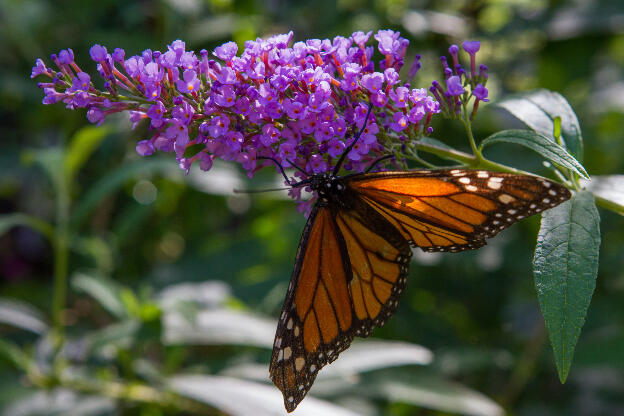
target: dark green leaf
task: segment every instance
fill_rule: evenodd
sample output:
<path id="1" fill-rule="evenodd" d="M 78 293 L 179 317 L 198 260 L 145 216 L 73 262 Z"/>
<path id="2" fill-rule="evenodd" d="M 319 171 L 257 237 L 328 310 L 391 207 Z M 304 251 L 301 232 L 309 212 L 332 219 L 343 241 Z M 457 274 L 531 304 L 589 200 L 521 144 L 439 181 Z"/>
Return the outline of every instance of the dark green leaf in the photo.
<path id="1" fill-rule="evenodd" d="M 575 349 L 593 293 L 597 274 L 600 240 L 599 217 L 592 194 L 588 192 L 581 192 L 573 195 L 569 201 L 543 213 L 533 264 L 537 294 L 553 349 L 557 368 L 561 382 L 565 382 L 570 368 Z"/>
<path id="2" fill-rule="evenodd" d="M 114 282 L 109 279 L 94 272 L 87 273 L 77 272 L 72 276 L 71 280 L 72 286 L 75 290 L 84 292 L 95 299 L 105 309 L 114 316 L 118 318 L 123 318 L 129 316 L 120 295 L 120 287 Z"/>
<path id="3" fill-rule="evenodd" d="M 532 129 L 555 142 L 553 120 L 557 117 L 561 117 L 562 138 L 568 150 L 579 161 L 583 161 L 583 144 L 580 126 L 574 110 L 563 96 L 558 93 L 543 89 L 534 91 L 519 95 L 515 95 L 500 101 L 497 105 L 505 109 Z"/>
<path id="4" fill-rule="evenodd" d="M 589 177 L 583 166 L 571 155 L 563 148 L 553 141 L 540 134 L 530 130 L 505 130 L 496 133 L 483 140 L 479 146 L 480 150 L 489 145 L 499 143 L 510 143 L 522 145 L 535 151 L 554 164 L 567 168 L 586 178 Z"/>

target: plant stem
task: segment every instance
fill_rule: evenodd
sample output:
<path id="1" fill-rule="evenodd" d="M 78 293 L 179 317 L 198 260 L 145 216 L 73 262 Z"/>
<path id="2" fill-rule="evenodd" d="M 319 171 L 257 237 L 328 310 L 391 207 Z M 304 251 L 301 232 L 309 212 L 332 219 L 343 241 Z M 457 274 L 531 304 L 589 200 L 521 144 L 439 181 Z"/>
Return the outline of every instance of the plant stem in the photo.
<path id="1" fill-rule="evenodd" d="M 433 154 L 444 159 L 457 161 L 472 168 L 479 169 L 485 169 L 517 174 L 532 175 L 531 173 L 506 166 L 495 162 L 459 151 L 452 149 L 440 147 L 430 144 L 417 142 L 416 147 L 418 150 Z"/>
<path id="2" fill-rule="evenodd" d="M 463 113 L 462 121 L 466 130 L 469 141 L 473 154 L 479 162 L 485 161 L 484 160 L 481 152 L 478 148 L 471 128 L 471 122 L 470 117 L 467 110 L 466 101 L 462 103 L 463 109 L 462 113 Z"/>
<path id="3" fill-rule="evenodd" d="M 620 215 L 624 216 L 624 206 L 613 201 L 604 198 L 595 194 L 594 194 L 596 205 L 614 212 Z"/>
<path id="4" fill-rule="evenodd" d="M 53 241 L 54 258 L 53 277 L 52 312 L 53 332 L 52 330 L 53 342 L 56 352 L 59 351 L 64 341 L 64 322 L 63 315 L 66 303 L 69 249 L 68 251 L 69 239 L 69 187 L 64 174 L 57 184 L 56 219 L 56 224 Z"/>
<path id="5" fill-rule="evenodd" d="M 221 413 L 206 404 L 181 396 L 173 392 L 159 389 L 138 382 L 128 383 L 113 381 L 62 376 L 51 378 L 39 372 L 30 372 L 29 379 L 34 385 L 45 388 L 56 386 L 67 387 L 84 394 L 92 394 L 135 403 L 145 403 L 157 405 L 163 408 L 174 409 L 178 411 L 195 415 L 216 415 Z"/>

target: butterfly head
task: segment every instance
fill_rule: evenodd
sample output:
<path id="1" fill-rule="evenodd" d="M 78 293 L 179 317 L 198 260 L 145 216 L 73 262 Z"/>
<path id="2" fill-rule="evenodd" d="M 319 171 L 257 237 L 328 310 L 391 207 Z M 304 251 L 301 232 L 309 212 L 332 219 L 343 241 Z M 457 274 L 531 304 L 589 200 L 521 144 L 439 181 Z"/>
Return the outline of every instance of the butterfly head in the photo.
<path id="1" fill-rule="evenodd" d="M 309 186 L 318 196 L 320 203 L 337 203 L 342 206 L 346 200 L 343 197 L 346 187 L 342 179 L 342 178 L 330 173 L 314 175 L 309 179 Z"/>

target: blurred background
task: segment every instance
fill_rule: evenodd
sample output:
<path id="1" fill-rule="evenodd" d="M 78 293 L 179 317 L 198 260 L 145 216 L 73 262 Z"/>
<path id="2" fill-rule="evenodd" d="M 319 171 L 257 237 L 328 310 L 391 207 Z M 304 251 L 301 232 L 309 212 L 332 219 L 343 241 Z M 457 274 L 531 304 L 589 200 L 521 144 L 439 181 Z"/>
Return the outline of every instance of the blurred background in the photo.
<path id="1" fill-rule="evenodd" d="M 85 1 L 0 0 L 0 329 L 0 415 L 98 415 L 285 414 L 279 392 L 268 381 L 268 365 L 275 324 L 288 283 L 304 219 L 284 194 L 234 195 L 232 189 L 272 185 L 276 179 L 269 171 L 250 181 L 234 165 L 216 164 L 211 172 L 183 175 L 170 155 L 140 158 L 133 148 L 147 133 L 143 125 L 132 131 L 126 115 L 107 120 L 99 129 L 88 124 L 83 111 L 68 112 L 63 105 L 42 106 L 42 93 L 29 77 L 34 60 L 71 47 L 80 66 L 92 74 L 96 68 L 87 51 L 94 44 L 125 48 L 128 57 L 145 49 L 162 50 L 175 39 L 185 40 L 188 50 L 209 49 L 230 40 L 238 42 L 293 30 L 295 40 L 348 36 L 355 30 L 395 29 L 410 40 L 410 55 L 421 53 L 424 64 L 413 85 L 424 87 L 441 74 L 438 59 L 450 45 L 470 38 L 483 41 L 478 60 L 490 67 L 490 97 L 493 101 L 512 93 L 547 87 L 568 98 L 579 118 L 585 140 L 585 167 L 592 176 L 624 172 L 624 4 L 620 1 L 511 0 L 444 1 L 372 0 L 307 1 L 201 0 Z M 408 285 L 396 315 L 369 340 L 357 343 L 324 371 L 295 414 L 370 415 L 624 415 L 624 218 L 601 209 L 603 242 L 597 286 L 566 385 L 559 382 L 535 292 L 530 264 L 540 218 L 523 220 L 476 252 L 414 256 Z M 502 128 L 523 126 L 493 105 L 482 107 L 474 128 L 478 140 Z M 544 174 L 540 159 L 528 151 L 504 147 L 487 155 L 496 161 Z M 469 149 L 459 123 L 436 124 L 434 136 L 456 147 Z M 64 295 L 53 287 L 53 277 L 67 275 L 67 303 L 53 316 L 53 299 Z M 50 330 L 55 319 L 63 324 L 64 334 Z"/>

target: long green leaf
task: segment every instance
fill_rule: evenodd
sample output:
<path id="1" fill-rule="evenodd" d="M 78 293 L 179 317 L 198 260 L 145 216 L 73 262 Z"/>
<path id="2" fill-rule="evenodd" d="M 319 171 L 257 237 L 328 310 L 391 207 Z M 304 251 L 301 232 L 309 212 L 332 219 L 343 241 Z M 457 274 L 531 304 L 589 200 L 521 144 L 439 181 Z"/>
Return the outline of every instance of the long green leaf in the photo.
<path id="1" fill-rule="evenodd" d="M 9 341 L 0 338 L 0 356 L 4 356 L 8 360 L 14 364 L 18 369 L 22 370 L 27 371 L 31 364 L 30 359 L 19 346 Z"/>
<path id="2" fill-rule="evenodd" d="M 12 228 L 18 226 L 27 226 L 39 232 L 51 241 L 54 235 L 54 230 L 51 224 L 39 218 L 20 213 L 15 213 L 13 214 L 0 215 L 0 236 L 7 232 Z"/>
<path id="3" fill-rule="evenodd" d="M 475 416 L 502 416 L 505 412 L 498 404 L 488 397 L 461 384 L 445 379 L 427 368 L 412 368 L 378 370 L 358 379 L 350 378 L 341 379 L 339 383 L 330 383 L 330 380 L 319 380 L 313 391 L 317 396 L 331 398 L 342 397 L 350 395 L 372 399 L 379 399 L 394 403 L 403 403 L 435 410 L 439 412 Z"/>
<path id="4" fill-rule="evenodd" d="M 569 201 L 543 213 L 533 264 L 536 288 L 540 305 L 550 339 L 560 380 L 565 382 L 570 368 L 576 346 L 594 290 L 597 273 L 600 241 L 599 216 L 593 196 L 590 192 L 581 192 L 573 195 Z"/>
<path id="5" fill-rule="evenodd" d="M 40 335 L 47 331 L 48 327 L 42 314 L 31 305 L 20 301 L 4 298 L 0 298 L 0 323 L 8 325 L 35 333 Z"/>
<path id="6" fill-rule="evenodd" d="M 554 119 L 560 116 L 562 137 L 570 153 L 579 161 L 583 161 L 583 141 L 579 122 L 573 109 L 564 97 L 558 93 L 543 89 L 534 91 L 519 95 L 515 95 L 498 102 L 497 105 L 503 108 L 532 129 L 555 142 L 554 134 Z"/>
<path id="7" fill-rule="evenodd" d="M 156 158 L 143 159 L 133 162 L 127 163 L 102 178 L 91 187 L 80 201 L 75 208 L 71 221 L 72 224 L 75 228 L 83 220 L 100 201 L 116 191 L 129 180 L 140 174 L 171 171 L 177 168 L 168 159 L 155 157 Z"/>
<path id="8" fill-rule="evenodd" d="M 88 159 L 96 149 L 100 143 L 109 133 L 109 128 L 106 127 L 88 126 L 81 129 L 73 136 L 70 144 L 67 149 L 65 156 L 65 172 L 67 180 L 71 181 L 76 173 Z"/>
<path id="9" fill-rule="evenodd" d="M 600 206 L 607 208 L 621 215 L 624 215 L 624 175 L 609 175 L 607 176 L 592 176 L 591 180 L 582 180 L 581 185 L 595 196 Z"/>
<path id="10" fill-rule="evenodd" d="M 273 347 L 273 338 L 275 330 L 275 321 L 246 312 L 220 308 L 201 310 L 196 313 L 192 322 L 181 311 L 171 310 L 166 312 L 164 322 L 164 331 L 163 344 L 168 345 L 250 345 L 268 348 Z"/>
<path id="11" fill-rule="evenodd" d="M 176 375 L 169 380 L 169 385 L 171 390 L 181 395 L 214 407 L 229 415 L 238 416 L 254 415 L 259 416 L 269 416 L 285 414 L 283 401 L 280 391 L 274 387 L 263 384 L 229 377 L 215 376 L 183 375 Z M 358 413 L 322 400 L 309 396 L 299 405 L 296 411 L 297 416 L 318 415 L 347 416 L 356 416 Z"/>
<path id="12" fill-rule="evenodd" d="M 487 146 L 498 143 L 511 143 L 524 146 L 540 154 L 548 160 L 558 165 L 569 169 L 586 178 L 590 178 L 583 166 L 571 155 L 563 148 L 543 135 L 530 130 L 505 130 L 496 133 L 483 140 L 479 146 L 481 150 Z"/>
<path id="13" fill-rule="evenodd" d="M 77 272 L 72 276 L 71 281 L 72 287 L 76 290 L 84 292 L 94 298 L 105 309 L 114 316 L 118 318 L 125 318 L 129 316 L 120 295 L 120 287 L 114 282 L 109 279 L 94 272 L 88 273 Z"/>

